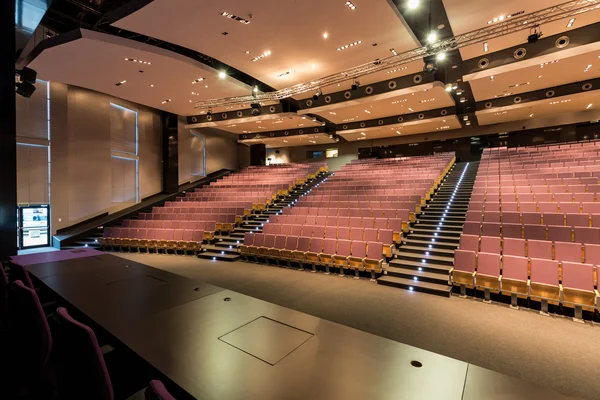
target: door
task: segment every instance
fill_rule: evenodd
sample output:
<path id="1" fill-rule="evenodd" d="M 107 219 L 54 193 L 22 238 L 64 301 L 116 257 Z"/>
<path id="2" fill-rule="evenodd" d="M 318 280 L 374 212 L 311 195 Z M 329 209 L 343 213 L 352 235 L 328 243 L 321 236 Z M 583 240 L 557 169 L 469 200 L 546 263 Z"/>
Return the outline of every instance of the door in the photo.
<path id="1" fill-rule="evenodd" d="M 18 220 L 19 224 L 18 228 L 19 236 L 19 249 L 24 249 L 38 247 L 45 247 L 50 245 L 49 207 L 46 203 L 41 205 L 37 205 L 19 206 L 19 213 Z"/>

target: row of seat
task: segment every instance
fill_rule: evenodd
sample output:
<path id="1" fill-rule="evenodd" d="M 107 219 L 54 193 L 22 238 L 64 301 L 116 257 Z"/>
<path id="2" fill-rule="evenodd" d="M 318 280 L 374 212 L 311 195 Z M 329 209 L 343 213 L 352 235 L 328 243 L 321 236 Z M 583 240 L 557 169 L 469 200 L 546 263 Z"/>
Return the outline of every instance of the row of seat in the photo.
<path id="1" fill-rule="evenodd" d="M 372 242 L 380 242 L 384 244 L 384 249 L 383 251 L 386 256 L 391 257 L 391 245 L 394 243 L 393 238 L 393 231 L 388 229 L 381 229 L 354 227 L 334 226 L 306 225 L 268 224 L 267 224 L 263 229 L 263 233 L 267 234 L 300 236 L 307 237 L 316 237 L 338 239 L 352 240 Z"/>
<path id="2" fill-rule="evenodd" d="M 506 201 L 498 202 L 487 202 L 469 201 L 468 210 L 483 211 L 500 211 L 523 212 L 543 212 L 582 213 L 591 214 L 600 213 L 600 202 L 564 202 L 560 203 L 552 202 L 510 202 Z"/>
<path id="3" fill-rule="evenodd" d="M 134 249 L 138 251 L 144 249 L 148 252 L 155 251 L 157 254 L 160 250 L 166 252 L 172 251 L 175 253 L 181 251 L 185 253 L 190 252 L 197 254 L 201 249 L 205 232 L 198 230 L 170 229 L 159 229 L 106 227 L 99 242 L 103 247 L 121 250 L 130 250 Z"/>
<path id="4" fill-rule="evenodd" d="M 597 243 L 597 234 L 599 228 L 575 226 L 538 225 L 484 222 L 483 223 L 473 222 L 464 222 L 462 233 L 473 235 L 491 236 L 540 240 L 547 240 L 564 242 Z"/>
<path id="5" fill-rule="evenodd" d="M 595 202 L 597 195 L 600 190 L 592 190 L 556 191 L 550 192 L 546 191 L 542 192 L 519 192 L 505 191 L 503 187 L 501 191 L 490 191 L 488 188 L 486 192 L 482 190 L 474 190 L 471 196 L 471 201 L 492 202 L 552 202 L 556 203 L 587 202 Z"/>
<path id="6" fill-rule="evenodd" d="M 240 253 L 245 257 L 264 258 L 280 260 L 288 262 L 294 261 L 302 264 L 311 264 L 314 270 L 317 266 L 324 266 L 328 273 L 330 267 L 339 268 L 341 273 L 345 269 L 353 269 L 357 277 L 359 271 L 371 271 L 373 279 L 375 273 L 381 273 L 384 260 L 383 253 L 383 242 L 372 242 L 344 240 L 339 240 L 328 238 L 287 236 L 283 235 L 256 234 L 246 233 L 243 244 L 238 247 Z"/>
<path id="7" fill-rule="evenodd" d="M 516 305 L 516 297 L 528 298 L 543 301 L 542 311 L 547 311 L 547 303 L 561 304 L 579 309 L 576 315 L 581 319 L 581 309 L 596 309 L 598 300 L 596 267 L 591 264 L 543 259 L 504 255 L 466 250 L 456 250 L 455 255 L 455 264 L 450 273 L 452 283 L 464 287 L 473 287 L 486 291 L 486 299 L 489 299 L 489 292 L 503 292 L 514 296 L 513 305 Z"/>
<path id="8" fill-rule="evenodd" d="M 538 212 L 499 212 L 495 211 L 483 212 L 472 210 L 466 212 L 466 221 L 473 222 L 493 222 L 497 223 L 501 222 L 508 223 L 540 225 L 579 226 L 590 227 L 600 227 L 600 214 L 561 213 L 547 212 L 542 213 Z"/>
<path id="9" fill-rule="evenodd" d="M 543 241 L 530 239 L 506 238 L 461 234 L 459 245 L 459 250 L 467 250 L 479 252 L 544 259 L 551 259 L 559 261 L 578 262 L 582 262 L 596 265 L 600 265 L 600 244 Z"/>

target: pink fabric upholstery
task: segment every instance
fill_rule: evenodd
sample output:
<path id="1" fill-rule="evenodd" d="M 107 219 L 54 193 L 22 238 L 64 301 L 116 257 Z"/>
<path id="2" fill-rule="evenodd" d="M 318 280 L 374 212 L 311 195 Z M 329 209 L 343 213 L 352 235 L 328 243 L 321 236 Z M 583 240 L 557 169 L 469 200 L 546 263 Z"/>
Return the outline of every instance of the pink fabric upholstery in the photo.
<path id="1" fill-rule="evenodd" d="M 578 262 L 582 262 L 582 249 L 581 244 L 577 243 L 557 242 L 554 244 L 555 250 L 555 255 L 554 259 L 560 261 Z"/>
<path id="2" fill-rule="evenodd" d="M 532 240 L 527 240 L 528 254 L 528 258 L 548 259 L 552 260 L 552 244 L 550 241 Z"/>
<path id="3" fill-rule="evenodd" d="M 454 269 L 465 272 L 475 272 L 475 260 L 476 254 L 474 251 L 462 250 L 456 250 L 454 257 Z"/>
<path id="4" fill-rule="evenodd" d="M 500 237 L 481 236 L 480 251 L 485 253 L 500 254 L 501 250 L 501 241 Z"/>
<path id="5" fill-rule="evenodd" d="M 592 244 L 584 244 L 585 262 L 590 264 L 599 265 L 600 265 L 600 245 Z"/>
<path id="6" fill-rule="evenodd" d="M 525 245 L 526 241 L 523 239 L 513 238 L 509 238 L 505 237 L 503 240 L 503 247 L 502 254 L 505 255 L 517 256 L 521 257 L 525 257 L 526 254 L 525 249 Z"/>
<path id="7" fill-rule="evenodd" d="M 509 224 L 505 223 L 503 224 L 502 225 L 502 235 L 503 237 L 514 238 L 522 238 L 523 236 L 522 229 L 522 225 L 520 224 Z"/>
<path id="8" fill-rule="evenodd" d="M 600 228 L 586 227 L 579 227 L 575 226 L 574 229 L 575 242 L 579 243 L 600 244 Z"/>
<path id="9" fill-rule="evenodd" d="M 507 255 L 502 257 L 502 274 L 503 278 L 521 281 L 527 282 L 528 278 L 528 262 L 527 258 L 523 257 L 513 256 Z"/>
<path id="10" fill-rule="evenodd" d="M 461 234 L 460 238 L 459 247 L 462 250 L 467 250 L 475 252 L 479 252 L 479 236 L 475 235 Z"/>
<path id="11" fill-rule="evenodd" d="M 537 283 L 544 284 L 554 286 L 558 286 L 559 284 L 558 267 L 559 265 L 557 261 L 546 259 L 531 258 L 531 283 Z"/>
<path id="12" fill-rule="evenodd" d="M 500 254 L 495 254 L 483 252 L 480 252 L 477 257 L 477 274 L 492 276 L 496 277 L 500 275 Z"/>
<path id="13" fill-rule="evenodd" d="M 546 227 L 542 225 L 524 225 L 524 238 L 526 239 L 545 240 L 546 238 Z"/>
<path id="14" fill-rule="evenodd" d="M 583 290 L 588 291 L 594 291 L 594 274 L 593 272 L 594 266 L 590 264 L 585 264 L 578 262 L 562 262 L 562 283 L 564 288 Z"/>
<path id="15" fill-rule="evenodd" d="M 559 242 L 572 242 L 572 232 L 571 227 L 559 226 L 548 226 L 548 240 Z"/>

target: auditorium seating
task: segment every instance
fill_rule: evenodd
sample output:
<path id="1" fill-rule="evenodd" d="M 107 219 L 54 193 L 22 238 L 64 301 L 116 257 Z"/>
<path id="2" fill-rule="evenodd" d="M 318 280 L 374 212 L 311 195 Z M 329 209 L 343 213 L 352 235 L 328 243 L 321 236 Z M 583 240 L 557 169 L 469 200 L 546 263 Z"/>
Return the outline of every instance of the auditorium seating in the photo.
<path id="1" fill-rule="evenodd" d="M 415 214 L 438 186 L 454 161 L 453 154 L 444 153 L 433 156 L 405 158 L 356 160 L 344 166 L 324 182 L 312 189 L 310 193 L 302 197 L 291 207 L 284 209 L 282 214 L 271 217 L 269 223 L 265 224 L 262 234 L 246 233 L 243 244 L 239 248 L 241 254 L 247 258 L 271 260 L 286 263 L 297 262 L 302 268 L 305 263 L 311 265 L 313 270 L 321 266 L 328 274 L 331 268 L 337 268 L 342 275 L 346 269 L 354 272 L 356 277 L 362 271 L 370 272 L 372 278 L 381 271 L 385 257 L 391 257 L 393 244 L 399 242 L 403 231 L 407 231 L 409 223 L 414 221 Z"/>
<path id="2" fill-rule="evenodd" d="M 574 308 L 576 319 L 580 319 L 582 309 L 592 310 L 598 307 L 597 268 L 600 262 L 597 256 L 600 252 L 600 142 L 579 142 L 559 145 L 486 149 L 483 154 L 468 208 L 459 247 L 456 253 L 451 278 L 464 295 L 466 287 L 485 291 L 485 297 L 488 301 L 490 292 L 500 292 L 511 296 L 511 306 L 516 306 L 518 297 L 541 301 L 543 313 L 548 311 L 548 304 L 560 304 Z M 489 244 L 492 237 L 500 246 Z"/>
<path id="3" fill-rule="evenodd" d="M 250 167 L 179 197 L 174 201 L 168 201 L 161 207 L 154 207 L 150 213 L 140 213 L 137 219 L 123 221 L 122 227 L 108 227 L 104 229 L 103 236 L 99 241 L 103 247 L 118 250 L 144 250 L 148 252 L 196 253 L 200 251 L 202 242 L 214 240 L 215 233 L 228 234 L 246 217 L 257 211 L 261 211 L 279 197 L 286 195 L 295 185 L 302 184 L 326 169 L 325 162 L 308 162 L 296 164 L 282 164 L 258 167 Z"/>

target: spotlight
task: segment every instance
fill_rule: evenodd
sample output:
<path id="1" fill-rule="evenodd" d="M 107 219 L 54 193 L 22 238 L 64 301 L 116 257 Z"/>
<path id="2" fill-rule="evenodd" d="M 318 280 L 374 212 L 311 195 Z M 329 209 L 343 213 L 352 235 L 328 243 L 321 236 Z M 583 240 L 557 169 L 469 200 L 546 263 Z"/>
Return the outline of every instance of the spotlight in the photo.
<path id="1" fill-rule="evenodd" d="M 258 90 L 258 86 L 254 86 L 253 91 L 253 93 L 258 93 L 259 89 Z"/>
<path id="2" fill-rule="evenodd" d="M 224 71 L 221 71 L 218 73 L 218 77 L 221 79 L 225 79 L 227 75 L 226 74 Z"/>
<path id="3" fill-rule="evenodd" d="M 434 31 L 432 31 L 428 34 L 427 39 L 428 43 L 432 43 L 436 41 L 437 39 L 437 33 Z"/>
<path id="4" fill-rule="evenodd" d="M 538 41 L 542 36 L 543 35 L 542 32 L 537 30 L 537 26 L 536 28 L 533 28 L 530 32 L 530 34 L 527 38 L 528 43 L 533 44 L 533 43 L 537 43 Z"/>
<path id="5" fill-rule="evenodd" d="M 451 92 L 453 89 L 452 85 L 453 84 L 450 83 L 446 84 L 445 89 L 447 92 Z"/>
<path id="6" fill-rule="evenodd" d="M 318 100 L 318 99 L 322 94 L 322 93 L 321 89 L 318 89 L 316 93 L 313 96 L 313 100 Z"/>
<path id="7" fill-rule="evenodd" d="M 446 54 L 444 53 L 438 53 L 436 57 L 437 60 L 441 61 L 445 59 L 446 58 Z"/>
<path id="8" fill-rule="evenodd" d="M 408 8 L 412 10 L 416 9 L 419 5 L 419 0 L 408 0 L 407 5 Z"/>
<path id="9" fill-rule="evenodd" d="M 22 70 L 18 71 L 18 72 L 20 76 L 20 80 L 23 82 L 27 82 L 33 84 L 35 84 L 37 76 L 37 72 L 35 70 L 25 67 Z"/>
<path id="10" fill-rule="evenodd" d="M 251 109 L 252 107 L 251 114 L 253 116 L 257 116 L 261 115 L 260 104 L 258 103 L 251 103 Z"/>
<path id="11" fill-rule="evenodd" d="M 426 73 L 433 73 L 437 71 L 437 67 L 435 63 L 436 62 L 425 62 L 423 70 Z"/>
<path id="12" fill-rule="evenodd" d="M 360 83 L 358 79 L 354 79 L 354 81 L 351 87 L 353 91 L 354 90 L 358 90 L 359 86 L 360 88 Z"/>
<path id="13" fill-rule="evenodd" d="M 208 116 L 212 116 L 212 110 L 209 109 L 206 114 Z"/>

